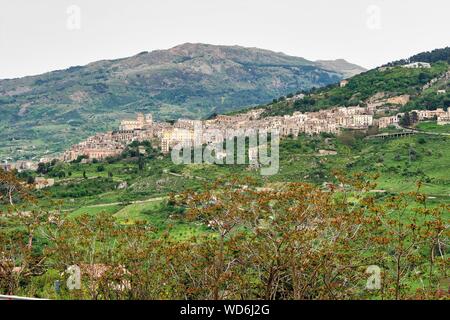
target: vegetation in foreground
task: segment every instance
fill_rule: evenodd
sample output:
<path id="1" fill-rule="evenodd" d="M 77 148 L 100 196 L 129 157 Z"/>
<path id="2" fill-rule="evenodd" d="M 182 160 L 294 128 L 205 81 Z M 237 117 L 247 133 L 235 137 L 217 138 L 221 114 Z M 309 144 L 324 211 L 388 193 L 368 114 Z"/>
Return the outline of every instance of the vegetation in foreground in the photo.
<path id="1" fill-rule="evenodd" d="M 176 166 L 156 152 L 148 152 L 145 157 L 136 157 L 133 144 L 120 159 L 89 163 L 55 163 L 39 167 L 42 175 L 56 178 L 56 186 L 35 192 L 23 181 L 31 181 L 35 176 L 22 173 L 19 181 L 16 173 L 2 173 L 0 230 L 1 274 L 0 289 L 2 293 L 61 299 L 403 299 L 448 298 L 447 288 L 449 197 L 448 137 L 419 135 L 398 139 L 376 141 L 366 140 L 357 133 L 340 136 L 302 137 L 282 141 L 280 174 L 265 179 L 246 166 L 228 166 L 208 165 Z M 69 290 L 65 282 L 73 276 L 67 269 L 74 264 L 81 269 L 81 289 Z M 378 186 L 357 172 L 378 175 Z M 337 150 L 337 155 L 318 155 L 317 149 Z M 346 172 L 346 176 L 336 173 L 336 168 Z"/>
<path id="2" fill-rule="evenodd" d="M 185 193 L 171 197 L 166 206 L 178 220 L 199 222 L 207 228 L 204 232 L 177 239 L 170 237 L 168 230 L 162 233 L 145 222 L 122 223 L 109 214 L 83 215 L 74 217 L 60 212 L 44 212 L 38 207 L 27 213 L 17 211 L 18 207 L 11 206 L 7 212 L 2 212 L 0 242 L 2 252 L 0 289 L 2 293 L 62 299 L 376 299 L 447 298 L 446 273 L 448 229 L 442 215 L 449 206 L 427 207 L 426 198 L 420 191 L 400 194 L 381 201 L 365 191 L 372 189 L 373 185 L 361 175 L 349 180 L 340 176 L 341 185 L 332 184 L 325 190 L 306 183 L 290 183 L 279 189 L 259 189 L 252 181 L 232 180 L 217 183 L 206 191 Z M 74 275 L 66 271 L 72 266 L 80 267 L 81 287 L 70 287 Z M 27 190 L 19 190 L 18 196 L 28 198 Z M 10 184 L 18 183 L 12 176 L 7 178 Z M 55 282 L 61 283 L 55 291 Z"/>

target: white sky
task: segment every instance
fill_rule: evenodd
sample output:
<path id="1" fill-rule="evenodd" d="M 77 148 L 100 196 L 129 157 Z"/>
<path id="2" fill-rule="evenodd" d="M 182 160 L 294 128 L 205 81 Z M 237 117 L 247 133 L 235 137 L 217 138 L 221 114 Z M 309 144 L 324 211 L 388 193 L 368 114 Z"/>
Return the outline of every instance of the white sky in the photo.
<path id="1" fill-rule="evenodd" d="M 0 79 L 31 75 L 105 59 L 120 58 L 155 49 L 166 49 L 185 42 L 195 42 L 256 47 L 279 51 L 313 60 L 342 58 L 365 67 L 374 67 L 389 61 L 406 57 L 419 52 L 450 45 L 450 1 L 446 0 L 304 0 L 126 0 L 0 0 Z M 74 4 L 81 9 L 78 29 L 76 14 L 67 14 L 67 8 Z"/>

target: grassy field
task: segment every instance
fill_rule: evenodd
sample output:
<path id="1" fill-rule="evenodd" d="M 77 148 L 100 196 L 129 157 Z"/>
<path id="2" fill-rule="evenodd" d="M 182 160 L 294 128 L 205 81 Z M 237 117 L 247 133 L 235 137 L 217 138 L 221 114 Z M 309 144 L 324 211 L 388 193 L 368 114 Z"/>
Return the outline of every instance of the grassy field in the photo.
<path id="1" fill-rule="evenodd" d="M 123 207 L 119 205 L 109 205 L 111 206 L 93 207 L 82 207 L 70 212 L 69 217 L 76 217 L 80 216 L 84 214 L 93 215 L 101 213 L 115 214 L 117 212 Z"/>
<path id="2" fill-rule="evenodd" d="M 169 210 L 164 200 L 158 200 L 144 203 L 132 204 L 124 207 L 115 213 L 114 215 L 120 223 L 131 224 L 139 221 L 146 222 L 157 230 L 157 234 L 161 234 L 163 232 L 168 232 L 171 237 L 179 240 L 191 238 L 192 236 L 207 232 L 207 228 L 194 222 L 189 222 L 173 217 L 174 213 Z"/>
<path id="3" fill-rule="evenodd" d="M 438 125 L 436 121 L 428 121 L 424 122 L 419 122 L 421 123 L 417 124 L 416 129 L 420 130 L 421 131 L 429 132 L 446 133 L 450 133 L 450 124 L 442 125 Z"/>

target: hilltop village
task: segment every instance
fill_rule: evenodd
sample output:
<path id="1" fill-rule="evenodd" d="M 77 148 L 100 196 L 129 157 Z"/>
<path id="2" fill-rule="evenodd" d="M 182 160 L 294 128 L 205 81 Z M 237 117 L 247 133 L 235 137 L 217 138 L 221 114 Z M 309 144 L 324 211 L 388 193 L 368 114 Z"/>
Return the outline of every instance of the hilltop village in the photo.
<path id="1" fill-rule="evenodd" d="M 230 130 L 248 129 L 265 130 L 278 129 L 281 137 L 291 136 L 295 137 L 302 133 L 309 135 L 324 133 L 338 134 L 344 129 L 365 130 L 372 126 L 383 128 L 398 124 L 404 113 L 398 113 L 392 116 L 380 117 L 374 116 L 384 109 L 382 103 L 372 103 L 365 107 L 356 106 L 348 107 L 340 107 L 312 112 L 295 112 L 291 115 L 267 117 L 262 117 L 264 109 L 254 109 L 245 113 L 234 115 L 219 115 L 213 119 L 199 121 L 201 120 L 180 119 L 172 124 L 165 122 L 154 122 L 151 114 L 138 113 L 135 120 L 122 120 L 118 130 L 94 135 L 84 141 L 73 146 L 62 154 L 60 161 L 72 161 L 81 156 L 91 159 L 102 159 L 118 155 L 124 151 L 127 145 L 134 141 L 151 141 L 153 145 L 160 147 L 163 153 L 167 153 L 176 145 L 180 144 L 189 146 L 194 144 L 194 128 L 200 126 L 203 131 L 216 132 L 218 137 L 226 137 L 226 132 Z M 437 119 L 439 124 L 450 123 L 450 112 L 440 108 L 436 110 L 414 110 L 418 120 Z M 392 97 L 389 102 L 403 104 L 408 97 Z M 203 135 L 201 144 L 213 142 L 216 137 Z M 303 96 L 297 96 L 292 99 L 301 99 Z"/>

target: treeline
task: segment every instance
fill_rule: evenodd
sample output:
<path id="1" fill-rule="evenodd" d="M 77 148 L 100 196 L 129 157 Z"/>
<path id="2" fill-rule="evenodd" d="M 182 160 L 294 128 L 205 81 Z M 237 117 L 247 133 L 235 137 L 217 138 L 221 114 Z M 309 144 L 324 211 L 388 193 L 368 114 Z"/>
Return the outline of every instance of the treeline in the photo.
<path id="1" fill-rule="evenodd" d="M 446 48 L 441 48 L 430 51 L 424 52 L 414 55 L 407 59 L 403 59 L 388 63 L 384 66 L 396 66 L 403 65 L 414 62 L 426 62 L 431 63 L 440 62 L 446 62 L 450 64 L 450 47 L 444 47 Z"/>
<path id="2" fill-rule="evenodd" d="M 414 110 L 435 110 L 438 108 L 442 108 L 447 111 L 450 106 L 450 91 L 443 94 L 439 94 L 435 92 L 426 92 L 415 99 L 409 102 L 399 110 L 403 112 Z"/>

